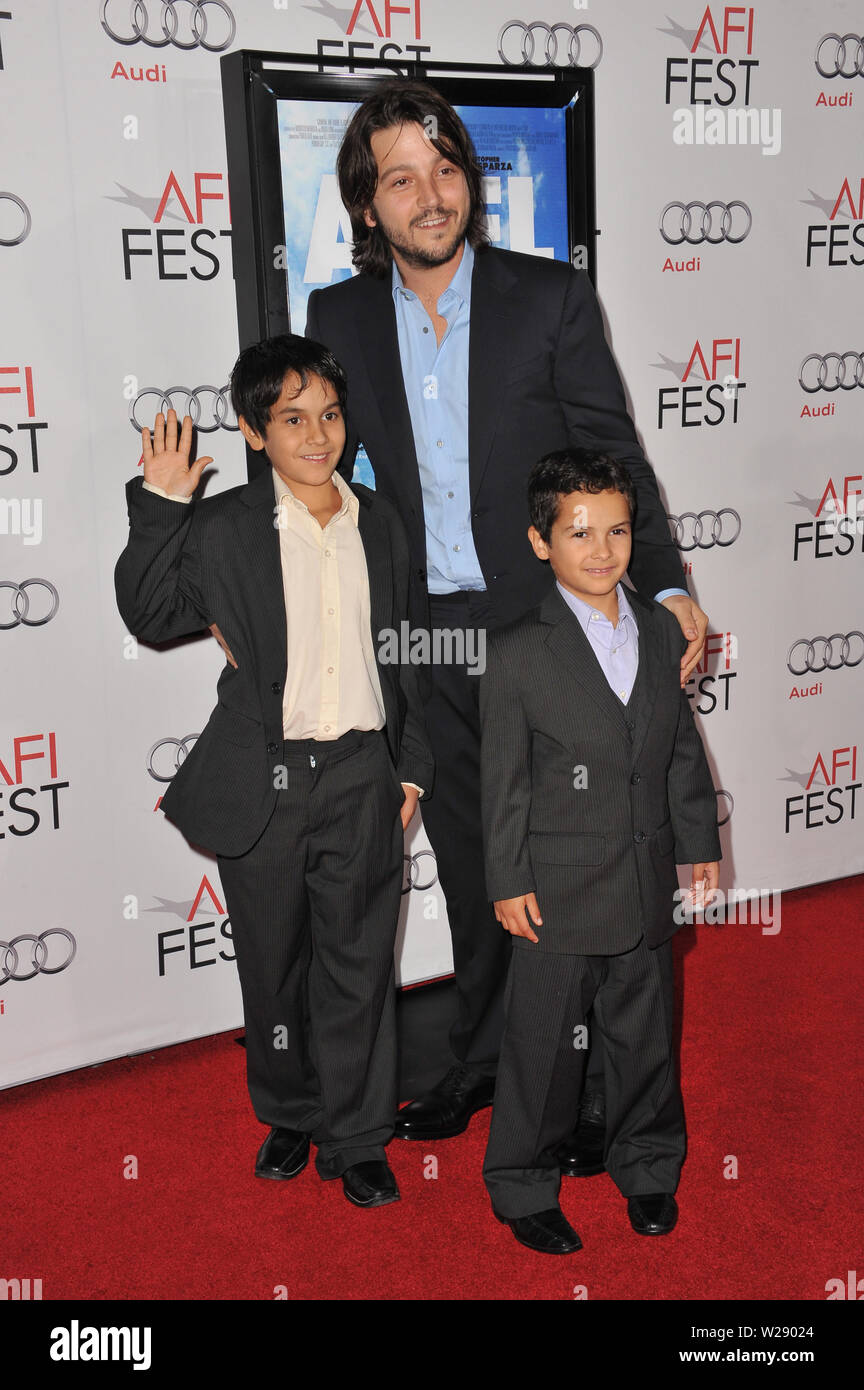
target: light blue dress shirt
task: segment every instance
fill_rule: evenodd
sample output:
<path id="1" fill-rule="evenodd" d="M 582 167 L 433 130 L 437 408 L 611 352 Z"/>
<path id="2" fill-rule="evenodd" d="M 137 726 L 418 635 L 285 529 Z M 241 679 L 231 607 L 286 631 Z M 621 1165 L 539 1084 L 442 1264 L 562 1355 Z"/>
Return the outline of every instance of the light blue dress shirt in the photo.
<path id="1" fill-rule="evenodd" d="M 460 590 L 484 590 L 485 585 L 471 529 L 468 447 L 468 364 L 471 282 L 475 253 L 466 241 L 459 266 L 451 282 L 437 301 L 437 313 L 447 320 L 447 330 L 439 347 L 432 322 L 418 295 L 405 288 L 394 259 L 392 281 L 402 373 L 410 413 L 421 482 L 427 542 L 427 581 L 430 594 L 440 594 Z"/>
<path id="2" fill-rule="evenodd" d="M 613 627 L 611 621 L 591 605 L 570 592 L 556 581 L 558 591 L 578 620 L 590 643 L 610 687 L 624 704 L 629 700 L 638 670 L 638 627 L 624 588 L 620 583 L 616 586 L 619 609 L 619 624 Z"/>

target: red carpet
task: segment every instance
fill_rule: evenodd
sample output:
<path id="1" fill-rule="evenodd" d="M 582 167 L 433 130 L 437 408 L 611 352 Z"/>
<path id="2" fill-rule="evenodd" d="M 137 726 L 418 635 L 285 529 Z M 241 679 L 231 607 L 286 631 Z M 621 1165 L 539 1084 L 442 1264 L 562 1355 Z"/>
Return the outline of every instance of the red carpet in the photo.
<path id="1" fill-rule="evenodd" d="M 492 1218 L 480 1175 L 489 1111 L 477 1116 L 465 1136 L 435 1145 L 392 1143 L 388 1152 L 402 1191 L 402 1202 L 368 1213 L 349 1207 L 338 1182 L 322 1184 L 312 1166 L 290 1183 L 263 1182 L 252 1177 L 254 1155 L 266 1132 L 251 1114 L 244 1081 L 244 1053 L 227 1034 L 2 1092 L 5 1208 L 2 1275 L 43 1279 L 43 1299 L 272 1300 L 283 1285 L 290 1300 L 563 1300 L 584 1285 L 591 1300 L 769 1299 L 824 1300 L 826 1282 L 864 1268 L 861 1238 L 860 1125 L 860 973 L 864 876 L 784 895 L 781 933 L 764 937 L 758 926 L 701 927 L 678 938 L 683 1004 L 682 1077 L 691 1146 L 677 1197 L 682 1212 L 677 1230 L 666 1238 L 642 1239 L 630 1231 L 624 1202 L 606 1176 L 564 1183 L 561 1203 L 586 1247 L 574 1257 L 544 1257 L 525 1250 Z M 122 1176 L 130 1154 L 137 1159 L 137 1179 Z M 730 1155 L 737 1159 L 737 1179 L 723 1177 Z M 426 1177 L 429 1154 L 437 1157 L 437 1178 Z"/>

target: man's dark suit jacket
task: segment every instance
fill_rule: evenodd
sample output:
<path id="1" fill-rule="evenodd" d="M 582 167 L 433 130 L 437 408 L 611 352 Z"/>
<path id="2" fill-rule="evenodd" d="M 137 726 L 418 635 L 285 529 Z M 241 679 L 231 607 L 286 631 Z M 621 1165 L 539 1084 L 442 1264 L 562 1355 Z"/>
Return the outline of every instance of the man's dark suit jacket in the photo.
<path id="1" fill-rule="evenodd" d="M 628 592 L 638 628 L 639 670 L 628 706 L 613 693 L 579 621 L 555 588 L 542 604 L 517 622 L 488 636 L 486 670 L 481 680 L 483 822 L 488 895 L 493 901 L 535 892 L 543 922 L 536 930 L 539 945 L 514 937 L 514 946 L 567 954 L 617 954 L 633 948 L 643 934 L 650 946 L 658 946 L 677 930 L 673 915 L 678 884 L 675 865 L 720 859 L 715 793 L 702 744 L 680 681 L 680 659 L 685 643 L 678 624 L 666 608 Z M 580 766 L 587 770 L 587 786 L 574 786 Z"/>
<path id="2" fill-rule="evenodd" d="M 472 532 L 496 623 L 511 621 L 539 602 L 549 589 L 550 569 L 537 560 L 526 537 L 529 521 L 525 491 L 529 469 L 544 453 L 574 445 L 599 448 L 627 464 L 636 485 L 638 506 L 630 578 L 649 597 L 666 588 L 687 588 L 652 472 L 638 444 L 618 373 L 605 340 L 599 308 L 588 275 L 562 262 L 485 247 L 476 251 L 471 290 L 469 354 L 469 460 Z M 412 427 L 402 376 L 390 273 L 381 280 L 362 274 L 309 295 L 306 333 L 332 350 L 348 376 L 349 440 L 340 467 L 350 481 L 357 441 L 362 440 L 375 473 L 376 489 L 394 503 L 408 532 L 412 566 L 411 617 L 422 626 L 428 622 L 424 513 Z"/>
<path id="3" fill-rule="evenodd" d="M 287 666 L 287 635 L 278 527 L 274 524 L 276 500 L 269 466 L 253 482 L 185 505 L 143 490 L 141 477 L 126 484 L 131 536 L 114 572 L 118 607 L 130 631 L 144 641 L 162 641 L 196 632 L 216 622 L 239 667 L 226 666 L 217 684 L 218 705 L 163 798 L 162 808 L 190 841 L 225 857 L 241 856 L 258 840 L 274 810 L 277 794 L 273 776 L 283 748 L 283 689 Z M 397 631 L 407 612 L 408 552 L 403 528 L 388 501 L 356 483 L 352 488 L 359 500 L 358 528 L 364 548 L 369 579 L 373 646 L 379 651 L 378 632 L 387 627 Z M 386 720 L 386 736 L 397 779 L 431 790 L 432 760 L 426 739 L 413 667 L 378 663 Z"/>

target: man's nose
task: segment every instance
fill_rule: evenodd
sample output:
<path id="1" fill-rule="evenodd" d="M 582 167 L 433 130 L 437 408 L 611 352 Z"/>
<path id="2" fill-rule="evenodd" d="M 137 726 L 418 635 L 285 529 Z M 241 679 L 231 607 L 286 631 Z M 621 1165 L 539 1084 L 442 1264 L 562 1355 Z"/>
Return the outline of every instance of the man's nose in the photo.
<path id="1" fill-rule="evenodd" d="M 438 188 L 432 176 L 418 176 L 417 183 L 417 198 L 418 206 L 422 209 L 438 207 L 440 201 Z"/>

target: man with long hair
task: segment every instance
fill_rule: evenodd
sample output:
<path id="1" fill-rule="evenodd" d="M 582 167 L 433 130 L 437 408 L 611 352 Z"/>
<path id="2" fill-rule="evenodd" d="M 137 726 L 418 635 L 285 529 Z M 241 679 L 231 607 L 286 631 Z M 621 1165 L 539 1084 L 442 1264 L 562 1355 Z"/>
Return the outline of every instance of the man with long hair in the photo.
<path id="1" fill-rule="evenodd" d="M 636 487 L 637 511 L 630 576 L 635 586 L 673 610 L 689 643 L 682 662 L 682 684 L 698 659 L 708 620 L 688 595 L 652 470 L 640 449 L 588 276 L 563 263 L 491 248 L 486 230 L 480 169 L 468 132 L 451 106 L 426 83 L 387 80 L 357 109 L 346 131 L 336 163 L 341 196 L 351 218 L 357 276 L 309 295 L 307 333 L 330 347 L 345 367 L 349 383 L 348 444 L 340 466 L 350 474 L 358 441 L 363 441 L 380 491 L 396 505 L 408 533 L 412 556 L 410 614 L 415 627 L 466 632 L 465 650 L 478 650 L 477 632 L 515 620 L 542 600 L 554 579 L 529 546 L 525 484 L 532 462 L 542 453 L 588 442 L 626 465 Z M 491 1104 L 503 1022 L 503 993 L 510 955 L 510 938 L 495 921 L 484 881 L 480 803 L 480 733 L 477 680 L 467 665 L 437 664 L 420 671 L 427 726 L 437 765 L 435 786 L 422 817 L 436 855 L 452 936 L 459 1013 L 449 1039 L 455 1063 L 438 1084 L 398 1112 L 396 1135 L 428 1141 L 461 1133 L 475 1111 Z M 563 1172 L 582 1176 L 603 1171 L 604 1124 L 602 1058 L 594 1053 L 588 1071 L 579 1130 L 562 1159 Z"/>

